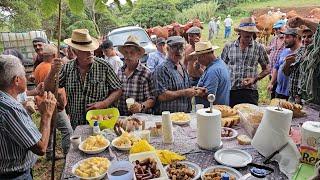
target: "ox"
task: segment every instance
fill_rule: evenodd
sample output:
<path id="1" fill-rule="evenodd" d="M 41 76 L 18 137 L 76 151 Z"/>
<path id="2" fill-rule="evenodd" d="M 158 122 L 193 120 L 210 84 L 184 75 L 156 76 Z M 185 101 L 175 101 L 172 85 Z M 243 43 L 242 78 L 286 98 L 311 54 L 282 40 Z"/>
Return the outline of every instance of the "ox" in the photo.
<path id="1" fill-rule="evenodd" d="M 258 35 L 259 39 L 263 39 L 261 40 L 265 43 L 267 43 L 271 34 L 272 34 L 273 28 L 272 28 L 275 23 L 281 18 L 281 15 L 277 14 L 268 15 L 267 13 L 256 18 L 256 25 L 259 30 L 260 31 Z"/>

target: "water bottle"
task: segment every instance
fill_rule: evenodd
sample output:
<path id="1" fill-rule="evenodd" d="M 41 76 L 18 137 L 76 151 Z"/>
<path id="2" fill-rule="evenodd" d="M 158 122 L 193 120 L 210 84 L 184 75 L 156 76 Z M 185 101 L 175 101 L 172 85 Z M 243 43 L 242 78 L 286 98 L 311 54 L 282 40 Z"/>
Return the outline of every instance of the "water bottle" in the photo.
<path id="1" fill-rule="evenodd" d="M 97 135 L 100 134 L 100 130 L 99 126 L 98 121 L 94 121 L 93 130 L 93 135 Z"/>

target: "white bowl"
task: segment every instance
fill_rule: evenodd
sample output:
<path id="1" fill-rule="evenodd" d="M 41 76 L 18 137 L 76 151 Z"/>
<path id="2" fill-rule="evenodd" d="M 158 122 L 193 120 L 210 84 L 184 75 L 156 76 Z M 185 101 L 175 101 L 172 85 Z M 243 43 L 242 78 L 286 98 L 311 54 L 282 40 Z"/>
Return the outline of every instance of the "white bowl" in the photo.
<path id="1" fill-rule="evenodd" d="M 187 161 L 180 161 L 176 163 L 178 163 L 183 164 L 187 166 L 195 171 L 195 177 L 191 180 L 196 180 L 200 178 L 201 174 L 201 169 L 197 164 Z M 169 167 L 169 165 L 165 166 L 166 173 L 167 171 L 167 170 Z"/>
<path id="2" fill-rule="evenodd" d="M 84 159 L 76 163 L 72 168 L 72 172 L 77 178 L 87 180 L 98 180 L 102 179 L 106 176 L 108 169 L 102 174 L 100 176 L 92 177 L 81 177 L 75 174 L 75 171 L 80 164 L 89 159 L 93 158 L 95 157 L 91 157 L 91 158 Z"/>
<path id="3" fill-rule="evenodd" d="M 113 139 L 111 143 L 113 147 L 117 148 L 118 150 L 125 151 L 129 151 L 130 150 L 132 146 L 131 145 L 129 146 L 117 146 L 115 142 L 121 137 L 116 137 L 118 138 Z"/>
<path id="4" fill-rule="evenodd" d="M 172 120 L 173 125 L 174 124 L 181 125 L 189 124 L 191 120 L 190 118 L 189 120 L 181 121 L 174 121 Z"/>
<path id="5" fill-rule="evenodd" d="M 242 176 L 242 174 L 238 171 L 236 169 L 225 166 L 217 165 L 216 166 L 212 166 L 205 169 L 203 171 L 201 174 L 201 179 L 204 179 L 204 175 L 208 172 L 213 171 L 215 169 L 220 168 L 218 169 L 223 169 L 225 171 L 230 175 L 231 175 L 235 176 L 236 180 L 239 180 Z"/>
<path id="6" fill-rule="evenodd" d="M 102 152 L 110 145 L 110 141 L 107 139 L 106 138 L 107 144 L 107 145 L 98 149 L 94 150 L 85 150 L 83 147 L 83 145 L 85 141 L 81 142 L 79 146 L 79 150 L 80 150 L 87 154 L 97 154 Z"/>

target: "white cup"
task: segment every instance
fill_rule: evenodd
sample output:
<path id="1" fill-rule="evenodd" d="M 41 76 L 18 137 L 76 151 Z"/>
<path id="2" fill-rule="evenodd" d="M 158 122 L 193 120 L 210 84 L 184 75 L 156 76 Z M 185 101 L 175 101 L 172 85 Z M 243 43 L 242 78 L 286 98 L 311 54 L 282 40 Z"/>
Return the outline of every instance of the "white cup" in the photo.
<path id="1" fill-rule="evenodd" d="M 196 104 L 195 109 L 196 107 L 196 111 L 204 108 L 204 105 L 202 104 Z"/>
<path id="2" fill-rule="evenodd" d="M 125 100 L 127 101 L 126 102 L 128 109 L 135 103 L 135 100 L 133 98 L 129 98 Z"/>
<path id="3" fill-rule="evenodd" d="M 78 149 L 79 147 L 80 142 L 81 144 L 81 136 L 77 135 L 74 135 L 70 137 L 70 141 L 72 145 L 72 146 L 74 149 Z"/>
<path id="4" fill-rule="evenodd" d="M 150 130 L 143 130 L 139 132 L 139 134 L 140 138 L 147 141 L 148 142 L 150 142 Z"/>

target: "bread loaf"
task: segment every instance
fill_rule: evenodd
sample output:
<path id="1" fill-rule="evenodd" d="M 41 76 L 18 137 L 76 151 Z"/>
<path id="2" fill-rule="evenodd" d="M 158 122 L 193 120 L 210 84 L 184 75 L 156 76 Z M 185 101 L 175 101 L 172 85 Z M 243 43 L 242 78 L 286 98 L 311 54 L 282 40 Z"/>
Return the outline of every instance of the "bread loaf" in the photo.
<path id="1" fill-rule="evenodd" d="M 233 109 L 229 106 L 223 105 L 214 105 L 214 108 L 220 111 L 221 113 L 222 118 L 232 116 L 237 115 L 237 111 Z"/>
<path id="2" fill-rule="evenodd" d="M 251 143 L 251 138 L 249 136 L 245 135 L 238 135 L 237 138 L 239 144 L 242 145 L 250 145 Z"/>

